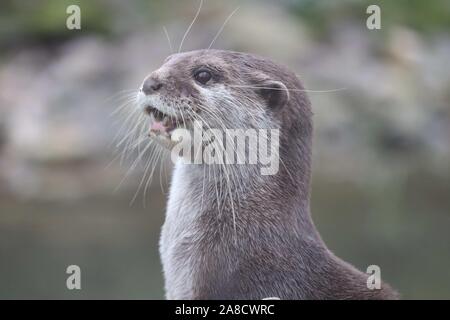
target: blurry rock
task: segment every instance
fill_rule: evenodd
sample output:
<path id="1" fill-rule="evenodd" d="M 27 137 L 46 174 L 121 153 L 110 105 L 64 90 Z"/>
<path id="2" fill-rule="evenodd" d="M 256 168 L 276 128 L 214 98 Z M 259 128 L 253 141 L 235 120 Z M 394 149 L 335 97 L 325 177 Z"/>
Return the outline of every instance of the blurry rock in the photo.
<path id="1" fill-rule="evenodd" d="M 408 167 L 407 161 L 415 159 L 426 159 L 436 165 L 433 169 L 444 171 L 448 169 L 450 158 L 449 129 L 450 125 L 448 92 L 450 85 L 448 72 L 442 72 L 442 66 L 450 64 L 450 39 L 445 37 L 424 41 L 418 33 L 404 28 L 393 28 L 386 43 L 377 43 L 375 38 L 370 39 L 365 28 L 356 28 L 350 24 L 345 24 L 334 28 L 335 35 L 331 36 L 332 41 L 317 45 L 303 67 L 307 88 L 316 89 L 329 89 L 345 87 L 342 91 L 331 93 L 310 93 L 315 114 L 316 143 L 315 147 L 317 158 L 330 172 L 334 167 L 336 175 L 359 177 L 364 181 L 377 165 L 390 174 L 386 177 L 396 179 L 397 162 L 386 160 L 395 157 L 401 157 L 404 167 Z M 442 114 L 438 121 L 436 113 Z M 362 170 L 355 174 L 360 165 Z M 331 163 L 340 165 L 330 167 Z M 313 88 L 310 83 L 317 83 Z M 326 87 L 317 86 L 324 83 Z"/>
<path id="2" fill-rule="evenodd" d="M 278 6 L 270 5 L 264 6 L 241 6 L 227 26 L 227 31 L 222 36 L 224 39 L 228 33 L 229 37 L 228 43 L 233 47 L 243 51 L 247 51 L 262 55 L 268 56 L 275 60 L 294 63 L 301 57 L 305 56 L 313 47 L 310 39 L 305 27 L 299 21 L 295 21 L 289 14 L 289 13 Z M 218 42 L 224 41 L 220 39 Z M 239 35 L 238 37 L 232 35 Z"/>
<path id="3" fill-rule="evenodd" d="M 311 98 L 315 115 L 315 167 L 321 168 L 320 174 L 335 174 L 366 181 L 376 169 L 385 172 L 384 176 L 395 178 L 399 164 L 389 160 L 395 158 L 406 167 L 408 160 L 420 157 L 430 162 L 437 171 L 447 168 L 450 161 L 450 95 L 450 75 L 444 67 L 450 65 L 450 38 L 440 34 L 425 41 L 421 35 L 405 27 L 389 29 L 386 39 L 369 36 L 368 30 L 352 22 L 334 21 L 327 41 L 313 40 L 301 22 L 279 7 L 267 4 L 259 6 L 242 6 L 228 22 L 213 47 L 246 51 L 264 55 L 287 65 L 302 78 Z M 140 28 L 115 40 L 89 35 L 81 36 L 51 48 L 30 47 L 19 51 L 0 66 L 0 124 L 4 126 L 4 147 L 0 155 L 0 177 L 13 192 L 29 197 L 81 197 L 111 189 L 127 171 L 114 164 L 100 173 L 99 167 L 107 165 L 114 156 L 110 146 L 118 127 L 110 115 L 121 103 L 129 101 L 145 76 L 161 64 L 170 51 L 161 25 Z M 221 2 L 198 20 L 182 47 L 187 50 L 207 47 L 227 16 L 234 8 Z M 190 21 L 186 24 L 173 20 L 167 25 L 175 52 Z M 137 167 L 135 179 L 130 179 L 125 187 L 136 188 L 143 168 Z"/>

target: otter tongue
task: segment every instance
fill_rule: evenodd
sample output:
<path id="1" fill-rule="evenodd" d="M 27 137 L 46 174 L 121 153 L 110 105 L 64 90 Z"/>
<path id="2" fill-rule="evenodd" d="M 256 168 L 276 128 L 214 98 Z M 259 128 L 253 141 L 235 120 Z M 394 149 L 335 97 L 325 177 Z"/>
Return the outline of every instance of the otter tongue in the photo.
<path id="1" fill-rule="evenodd" d="M 167 133 L 169 119 L 166 117 L 162 120 L 156 120 L 153 116 L 152 119 L 150 128 L 151 132 L 158 133 Z"/>
<path id="2" fill-rule="evenodd" d="M 150 128 L 152 132 L 154 132 L 165 133 L 167 128 L 167 127 L 164 126 L 162 121 L 160 121 L 162 122 L 156 121 L 151 124 L 151 128 Z"/>

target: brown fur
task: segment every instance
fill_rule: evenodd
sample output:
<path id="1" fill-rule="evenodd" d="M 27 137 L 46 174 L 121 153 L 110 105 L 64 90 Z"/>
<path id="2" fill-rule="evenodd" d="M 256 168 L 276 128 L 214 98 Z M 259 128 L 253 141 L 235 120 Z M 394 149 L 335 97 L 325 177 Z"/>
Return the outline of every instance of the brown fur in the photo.
<path id="1" fill-rule="evenodd" d="M 241 178 L 240 183 L 245 187 L 243 200 L 234 203 L 238 213 L 234 222 L 229 203 L 222 203 L 214 195 L 214 187 L 224 181 L 207 182 L 203 187 L 202 166 L 177 168 L 175 174 L 183 175 L 183 181 L 187 186 L 183 200 L 173 200 L 177 210 L 182 210 L 185 201 L 195 206 L 204 191 L 206 199 L 201 212 L 186 225 L 193 232 L 173 243 L 171 222 L 166 221 L 161 240 L 161 251 L 167 279 L 166 286 L 169 298 L 205 299 L 260 299 L 274 296 L 283 299 L 396 299 L 398 294 L 383 282 L 381 290 L 369 290 L 366 285 L 367 275 L 333 255 L 324 244 L 313 223 L 310 214 L 311 153 L 313 129 L 310 102 L 299 80 L 293 72 L 267 59 L 250 54 L 217 50 L 200 50 L 175 55 L 166 59 L 164 77 L 156 74 L 168 89 L 160 94 L 185 102 L 194 109 L 197 103 L 203 103 L 201 94 L 193 83 L 191 70 L 200 65 L 207 65 L 217 70 L 211 85 L 224 84 L 236 100 L 242 100 L 244 96 L 256 101 L 266 107 L 266 116 L 280 126 L 280 168 L 276 175 L 263 177 Z M 170 278 L 182 271 L 189 275 L 189 289 L 180 283 L 174 285 Z M 261 86 L 267 89 L 239 88 L 231 85 Z M 242 120 L 236 126 L 243 125 L 251 128 L 251 122 Z M 232 192 L 238 192 L 235 185 Z M 270 90 L 267 86 L 277 88 Z"/>

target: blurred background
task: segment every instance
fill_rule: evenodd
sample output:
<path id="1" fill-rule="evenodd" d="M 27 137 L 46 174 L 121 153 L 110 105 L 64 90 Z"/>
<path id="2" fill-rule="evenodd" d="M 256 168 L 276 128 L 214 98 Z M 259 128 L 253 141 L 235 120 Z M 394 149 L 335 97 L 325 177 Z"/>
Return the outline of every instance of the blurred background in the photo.
<path id="1" fill-rule="evenodd" d="M 117 132 L 117 119 L 109 115 L 123 102 L 121 94 L 137 88 L 148 73 L 160 65 L 171 49 L 164 31 L 165 27 L 176 50 L 199 5 L 197 0 L 173 1 L 118 1 L 3 0 L 0 5 L 0 298 L 65 298 L 119 298 L 156 299 L 164 297 L 162 275 L 158 252 L 158 238 L 164 216 L 169 170 L 156 175 L 145 196 L 140 191 L 135 202 L 130 205 L 142 176 L 140 165 L 127 176 L 131 161 L 113 161 L 117 153 L 112 142 Z M 282 1 L 205 1 L 199 17 L 185 41 L 183 51 L 207 47 L 230 13 L 240 6 L 212 47 L 257 53 L 289 66 L 302 78 L 306 88 L 313 90 L 346 89 L 335 92 L 309 94 L 313 104 L 315 128 L 312 206 L 313 218 L 326 243 L 338 255 L 364 271 L 371 264 L 380 265 L 383 278 L 408 299 L 450 299 L 450 2 L 445 0 L 343 1 L 286 0 Z M 66 287 L 66 267 L 72 264 L 80 265 L 82 272 L 82 290 L 69 291 Z M 75 3 L 81 7 L 81 30 L 67 30 L 66 7 Z M 381 6 L 381 30 L 368 30 L 366 9 L 371 3 Z"/>

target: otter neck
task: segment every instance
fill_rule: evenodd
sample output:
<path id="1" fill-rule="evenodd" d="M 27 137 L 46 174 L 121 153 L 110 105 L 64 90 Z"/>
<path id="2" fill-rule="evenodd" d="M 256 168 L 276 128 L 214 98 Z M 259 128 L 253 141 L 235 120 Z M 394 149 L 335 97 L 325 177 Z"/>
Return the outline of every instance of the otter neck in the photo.
<path id="1" fill-rule="evenodd" d="M 181 175 L 186 192 L 184 198 L 199 203 L 198 211 L 195 216 L 203 221 L 214 221 L 212 227 L 217 231 L 217 220 L 221 225 L 222 230 L 242 231 L 242 236 L 248 236 L 246 230 L 250 227 L 264 226 L 270 223 L 278 227 L 273 229 L 273 233 L 291 232 L 295 233 L 300 237 L 322 241 L 311 220 L 309 199 L 310 187 L 310 141 L 303 142 L 299 141 L 293 142 L 280 140 L 280 152 L 279 171 L 273 175 L 261 175 L 260 166 L 256 165 L 209 165 L 205 164 L 189 165 L 177 163 L 175 174 Z"/>

